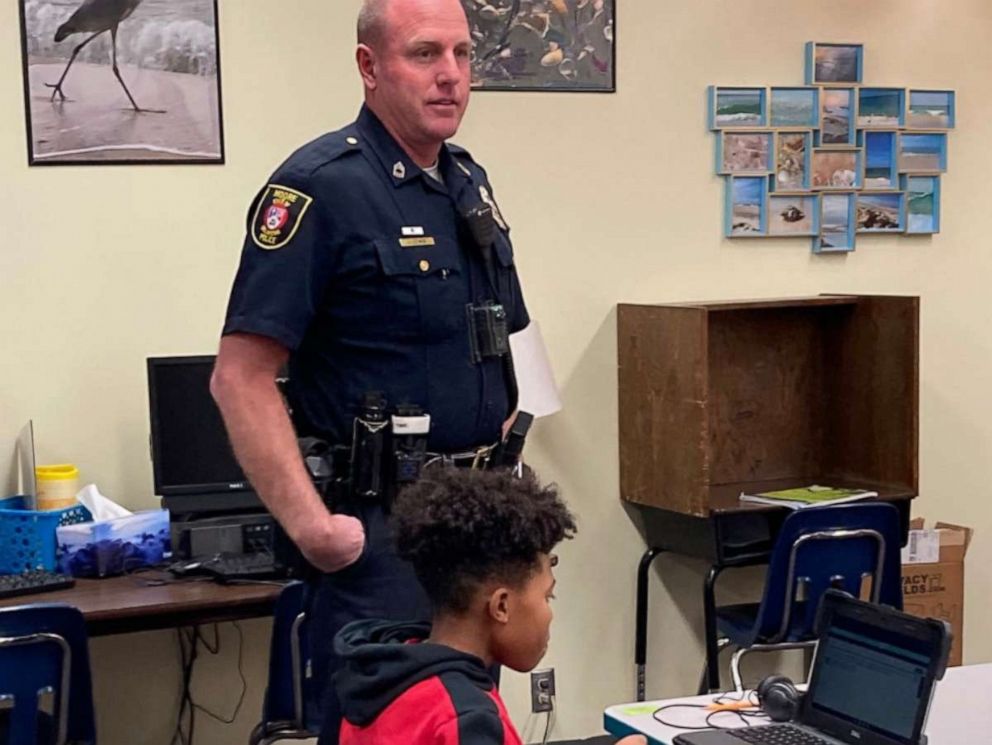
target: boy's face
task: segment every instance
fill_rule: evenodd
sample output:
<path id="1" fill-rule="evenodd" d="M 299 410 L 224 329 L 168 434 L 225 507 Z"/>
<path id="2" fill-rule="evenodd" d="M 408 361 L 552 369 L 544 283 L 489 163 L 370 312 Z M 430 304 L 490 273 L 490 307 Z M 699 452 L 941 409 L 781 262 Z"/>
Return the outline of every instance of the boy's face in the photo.
<path id="1" fill-rule="evenodd" d="M 547 554 L 540 554 L 539 567 L 520 587 L 506 589 L 506 621 L 496 629 L 493 639 L 493 650 L 496 661 L 519 672 L 529 672 L 540 662 L 547 650 L 550 637 L 550 627 L 553 616 L 550 602 L 554 596 L 555 579 L 552 570 L 557 558 Z"/>

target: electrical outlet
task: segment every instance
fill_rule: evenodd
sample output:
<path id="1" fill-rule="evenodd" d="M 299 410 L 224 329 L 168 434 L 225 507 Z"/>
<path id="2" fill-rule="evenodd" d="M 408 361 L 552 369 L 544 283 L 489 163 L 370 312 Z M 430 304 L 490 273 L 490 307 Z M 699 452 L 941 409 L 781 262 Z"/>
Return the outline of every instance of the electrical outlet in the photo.
<path id="1" fill-rule="evenodd" d="M 552 698 L 555 694 L 555 676 L 553 667 L 535 670 L 530 673 L 531 707 L 534 713 L 548 712 L 552 711 Z"/>

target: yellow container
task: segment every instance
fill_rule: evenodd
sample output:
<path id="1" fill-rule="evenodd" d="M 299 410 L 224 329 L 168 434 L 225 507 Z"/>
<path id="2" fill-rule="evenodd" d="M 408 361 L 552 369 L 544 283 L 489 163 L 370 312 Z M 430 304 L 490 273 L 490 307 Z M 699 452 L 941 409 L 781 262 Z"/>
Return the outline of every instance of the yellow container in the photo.
<path id="1" fill-rule="evenodd" d="M 37 466 L 35 470 L 36 480 L 36 509 L 42 511 L 63 509 L 77 504 L 76 495 L 79 490 L 79 470 L 74 464 L 60 464 L 58 465 Z"/>

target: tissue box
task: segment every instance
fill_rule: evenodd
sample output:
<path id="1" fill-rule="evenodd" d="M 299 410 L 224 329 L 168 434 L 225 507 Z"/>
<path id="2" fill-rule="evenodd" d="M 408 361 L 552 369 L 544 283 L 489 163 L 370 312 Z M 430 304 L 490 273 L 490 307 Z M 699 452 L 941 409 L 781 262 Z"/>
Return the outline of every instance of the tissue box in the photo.
<path id="1" fill-rule="evenodd" d="M 103 577 L 130 572 L 142 567 L 157 564 L 171 556 L 169 532 L 169 511 L 164 509 L 156 509 L 112 519 L 58 527 L 57 532 L 60 570 L 78 577 Z"/>

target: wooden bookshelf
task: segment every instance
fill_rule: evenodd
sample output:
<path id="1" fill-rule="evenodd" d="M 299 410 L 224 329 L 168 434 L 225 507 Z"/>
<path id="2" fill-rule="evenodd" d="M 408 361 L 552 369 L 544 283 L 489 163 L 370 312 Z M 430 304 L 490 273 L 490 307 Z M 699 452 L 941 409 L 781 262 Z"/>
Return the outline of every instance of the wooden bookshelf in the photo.
<path id="1" fill-rule="evenodd" d="M 891 296 L 823 295 L 815 297 L 654 305 L 620 304 L 618 311 L 619 414 L 621 496 L 626 501 L 701 518 L 729 510 L 763 510 L 761 505 L 740 505 L 739 493 L 817 484 L 874 488 L 882 499 L 904 500 L 916 495 L 918 483 L 919 298 Z"/>

